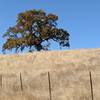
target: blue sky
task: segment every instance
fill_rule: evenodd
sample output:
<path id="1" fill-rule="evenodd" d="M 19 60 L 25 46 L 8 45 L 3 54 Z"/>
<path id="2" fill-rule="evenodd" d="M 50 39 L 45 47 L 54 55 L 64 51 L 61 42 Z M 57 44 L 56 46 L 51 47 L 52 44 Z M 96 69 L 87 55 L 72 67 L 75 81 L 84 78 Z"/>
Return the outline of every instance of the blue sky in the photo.
<path id="1" fill-rule="evenodd" d="M 42 9 L 48 13 L 53 13 L 59 16 L 59 20 L 58 23 L 59 27 L 63 28 L 69 32 L 70 34 L 70 45 L 71 45 L 70 49 L 90 48 L 99 48 L 100 46 L 100 0 L 0 0 L 0 41 L 0 52 L 1 54 L 1 49 L 4 42 L 5 41 L 2 37 L 3 33 L 10 27 L 8 26 L 12 26 L 16 24 L 16 20 L 17 14 L 26 10 L 35 9 Z M 52 48 L 53 50 L 59 49 L 57 45 L 53 45 Z"/>

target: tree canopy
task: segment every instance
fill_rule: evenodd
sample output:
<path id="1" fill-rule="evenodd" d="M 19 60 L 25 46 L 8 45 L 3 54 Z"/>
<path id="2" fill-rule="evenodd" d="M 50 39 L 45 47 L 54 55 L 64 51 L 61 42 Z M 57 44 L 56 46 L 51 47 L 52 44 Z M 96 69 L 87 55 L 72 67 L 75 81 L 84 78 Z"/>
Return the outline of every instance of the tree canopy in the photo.
<path id="1" fill-rule="evenodd" d="M 66 30 L 59 28 L 57 28 L 57 24 L 58 16 L 55 16 L 57 15 L 51 13 L 47 14 L 42 10 L 38 10 L 32 9 L 34 10 L 29 10 L 18 14 L 16 24 L 15 26 L 9 27 L 9 28 L 3 35 L 4 38 L 6 38 L 6 42 L 3 45 L 2 50 L 4 50 L 2 51 L 15 49 L 16 52 L 21 51 L 22 51 L 26 48 L 28 48 L 28 51 L 32 51 L 36 50 L 39 51 L 44 50 L 48 50 L 50 45 L 50 40 L 51 40 L 55 41 L 59 43 L 59 46 L 63 47 L 67 47 L 71 46 L 69 44 L 69 34 Z"/>

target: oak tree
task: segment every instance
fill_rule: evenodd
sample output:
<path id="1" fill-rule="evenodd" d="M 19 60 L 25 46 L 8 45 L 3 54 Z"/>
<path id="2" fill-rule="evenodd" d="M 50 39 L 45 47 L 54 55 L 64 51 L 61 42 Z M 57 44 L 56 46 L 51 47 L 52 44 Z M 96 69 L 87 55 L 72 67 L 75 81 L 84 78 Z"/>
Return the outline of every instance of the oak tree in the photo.
<path id="1" fill-rule="evenodd" d="M 15 50 L 16 52 L 21 51 L 22 51 L 26 48 L 29 50 L 27 51 L 32 51 L 36 50 L 39 51 L 44 50 L 48 50 L 51 42 L 50 42 L 51 40 L 55 41 L 59 43 L 59 46 L 63 47 L 67 47 L 71 46 L 69 44 L 69 34 L 66 30 L 59 28 L 57 28 L 57 24 L 58 16 L 55 16 L 57 15 L 51 13 L 47 14 L 42 10 L 38 10 L 32 9 L 34 10 L 29 10 L 18 14 L 16 24 L 15 26 L 9 27 L 9 29 L 4 33 L 3 37 L 6 38 L 6 42 L 3 45 L 2 49 L 3 51 L 8 50 L 16 49 Z"/>

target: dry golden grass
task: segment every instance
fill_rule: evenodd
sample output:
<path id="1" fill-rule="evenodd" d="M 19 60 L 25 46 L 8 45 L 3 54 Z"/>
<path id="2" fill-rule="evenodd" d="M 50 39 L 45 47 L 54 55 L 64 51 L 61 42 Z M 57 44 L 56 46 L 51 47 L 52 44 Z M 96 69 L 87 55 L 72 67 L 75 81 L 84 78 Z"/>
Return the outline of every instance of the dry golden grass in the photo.
<path id="1" fill-rule="evenodd" d="M 93 72 L 92 73 L 93 85 L 94 95 L 94 99 L 96 100 L 100 100 L 100 84 L 99 86 L 100 78 L 100 49 L 79 49 L 81 50 L 77 50 L 57 51 L 46 51 L 23 54 L 7 55 L 0 55 L 0 78 L 1 76 L 2 74 L 2 84 L 0 79 L 0 100 L 49 100 L 48 80 L 47 72 L 49 71 L 50 72 L 51 80 L 52 100 L 91 100 L 91 95 L 89 79 L 89 71 Z M 23 90 L 22 92 L 21 90 L 20 77 L 20 72 L 22 76 Z"/>

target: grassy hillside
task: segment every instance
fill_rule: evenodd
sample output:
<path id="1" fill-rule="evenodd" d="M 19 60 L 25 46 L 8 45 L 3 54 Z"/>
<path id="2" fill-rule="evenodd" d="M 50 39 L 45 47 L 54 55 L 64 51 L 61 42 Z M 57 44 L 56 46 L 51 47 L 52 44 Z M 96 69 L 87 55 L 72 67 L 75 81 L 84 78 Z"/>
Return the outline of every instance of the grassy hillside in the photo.
<path id="1" fill-rule="evenodd" d="M 92 75 L 93 86 L 94 98 L 96 100 L 100 100 L 100 73 L 100 49 L 81 49 L 79 50 L 57 51 L 35 52 L 33 53 L 9 55 L 0 55 L 0 100 L 49 100 L 49 93 L 48 74 L 47 74 L 49 70 L 50 74 L 51 82 L 52 100 L 91 100 L 91 96 L 90 83 L 89 71 L 91 71 Z M 22 85 L 20 80 L 20 79 L 22 79 Z"/>

